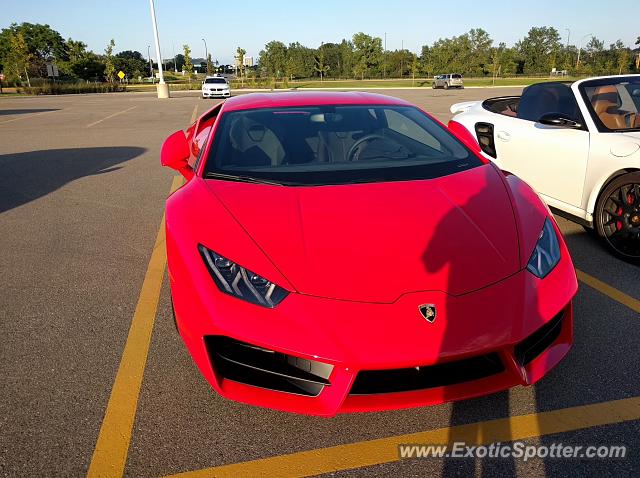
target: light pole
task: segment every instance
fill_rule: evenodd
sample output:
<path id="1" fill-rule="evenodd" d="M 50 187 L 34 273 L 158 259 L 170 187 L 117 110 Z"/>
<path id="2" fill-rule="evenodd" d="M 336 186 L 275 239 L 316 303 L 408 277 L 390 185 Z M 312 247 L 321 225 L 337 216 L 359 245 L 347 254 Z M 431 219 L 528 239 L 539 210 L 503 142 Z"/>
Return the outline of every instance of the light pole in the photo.
<path id="1" fill-rule="evenodd" d="M 570 37 L 571 33 L 570 28 L 566 28 L 564 29 L 568 32 L 566 46 L 565 50 L 566 50 L 566 61 L 565 65 L 563 65 L 563 71 L 565 66 L 570 65 L 571 59 L 571 54 L 569 50 Z"/>
<path id="2" fill-rule="evenodd" d="M 386 54 L 387 46 L 387 34 L 388 33 L 384 32 L 384 43 L 383 62 L 383 77 L 386 78 L 386 60 L 387 52 Z"/>
<path id="3" fill-rule="evenodd" d="M 163 72 L 159 38 L 155 13 L 154 0 L 150 0 L 150 7 L 154 36 L 156 52 L 158 63 L 159 74 L 160 80 L 157 89 L 158 98 L 169 98 L 169 90 L 168 86 L 165 82 Z"/>
<path id="4" fill-rule="evenodd" d="M 203 43 L 204 41 L 205 51 L 206 71 L 208 76 L 210 74 L 209 63 L 208 52 L 206 40 L 203 37 L 202 39 Z"/>
<path id="5" fill-rule="evenodd" d="M 577 58 L 576 69 L 578 69 L 580 60 L 582 44 L 585 38 L 586 38 L 593 35 L 591 32 L 590 34 L 584 35 L 581 39 L 579 45 L 578 55 Z"/>
<path id="6" fill-rule="evenodd" d="M 174 71 L 177 75 L 178 72 L 177 67 L 177 63 L 175 51 L 175 46 L 176 45 L 172 44 L 173 55 L 174 59 Z"/>
<path id="7" fill-rule="evenodd" d="M 150 54 L 150 45 L 148 45 L 148 56 L 149 60 L 150 76 L 152 80 L 152 84 L 155 84 L 153 70 L 153 63 Z"/>

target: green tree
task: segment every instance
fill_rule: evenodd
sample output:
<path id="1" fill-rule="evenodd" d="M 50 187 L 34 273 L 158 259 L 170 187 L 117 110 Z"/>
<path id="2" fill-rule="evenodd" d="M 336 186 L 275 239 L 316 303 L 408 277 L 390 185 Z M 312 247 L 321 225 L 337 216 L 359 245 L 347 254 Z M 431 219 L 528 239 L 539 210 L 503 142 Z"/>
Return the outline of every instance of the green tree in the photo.
<path id="1" fill-rule="evenodd" d="M 209 75 L 214 71 L 214 67 L 212 59 L 211 53 L 208 53 L 206 61 L 206 67 L 207 75 Z"/>
<path id="2" fill-rule="evenodd" d="M 472 74 L 478 75 L 482 75 L 489 72 L 487 68 L 490 62 L 493 41 L 487 32 L 480 28 L 475 29 L 471 29 L 468 34 L 470 45 L 470 60 L 469 69 Z"/>
<path id="3" fill-rule="evenodd" d="M 185 58 L 183 54 L 177 54 L 172 60 L 173 67 L 175 71 L 182 71 L 185 62 Z"/>
<path id="4" fill-rule="evenodd" d="M 10 74 L 11 78 L 15 81 L 22 81 L 23 73 L 26 77 L 26 80 L 29 87 L 31 86 L 28 71 L 28 67 L 32 56 L 29 50 L 24 37 L 21 32 L 11 32 L 9 35 L 9 48 L 5 60 L 5 64 Z"/>
<path id="5" fill-rule="evenodd" d="M 419 71 L 419 66 L 418 55 L 412 53 L 411 69 L 412 77 L 412 86 L 415 86 L 415 79 L 417 75 L 418 77 Z"/>
<path id="6" fill-rule="evenodd" d="M 330 66 L 325 63 L 325 57 L 324 50 L 322 46 L 318 49 L 318 53 L 315 60 L 314 70 L 319 74 L 321 82 L 322 82 L 325 74 L 330 70 Z"/>
<path id="7" fill-rule="evenodd" d="M 285 70 L 285 75 L 291 79 L 296 78 L 310 78 L 314 73 L 315 69 L 315 58 L 313 50 L 304 46 L 297 42 L 293 43 L 290 43 L 287 49 L 287 56 Z"/>
<path id="8" fill-rule="evenodd" d="M 67 46 L 68 56 L 69 62 L 74 63 L 86 58 L 88 53 L 87 50 L 87 46 L 84 42 L 80 41 L 76 41 L 70 38 L 66 42 Z"/>
<path id="9" fill-rule="evenodd" d="M 516 44 L 516 48 L 522 56 L 524 63 L 524 73 L 531 74 L 549 73 L 556 64 L 561 47 L 560 40 L 561 38 L 556 28 L 543 26 L 531 28 L 526 36 Z"/>
<path id="10" fill-rule="evenodd" d="M 260 67 L 265 76 L 279 78 L 287 72 L 287 48 L 285 44 L 279 41 L 271 41 L 265 45 L 265 49 L 260 52 L 259 59 Z"/>
<path id="11" fill-rule="evenodd" d="M 354 67 L 354 48 L 353 43 L 345 39 L 340 42 L 339 48 L 340 66 L 336 74 L 344 78 L 351 77 Z"/>
<path id="12" fill-rule="evenodd" d="M 54 61 L 61 66 L 68 60 L 67 44 L 59 33 L 47 25 L 25 23 L 18 24 L 14 23 L 0 32 L 0 59 L 7 56 L 9 45 L 9 35 L 20 33 L 25 43 L 30 56 L 28 68 L 33 74 L 43 77 L 47 75 L 46 63 L 50 61 Z"/>
<path id="13" fill-rule="evenodd" d="M 71 74 L 78 78 L 88 81 L 103 81 L 105 69 L 105 64 L 97 55 L 92 52 L 88 52 L 86 57 L 70 64 L 70 70 Z"/>
<path id="14" fill-rule="evenodd" d="M 113 56 L 113 50 L 115 46 L 115 42 L 114 39 L 111 39 L 105 51 L 105 68 L 104 72 L 108 83 L 113 83 L 115 76 L 115 66 Z"/>
<path id="15" fill-rule="evenodd" d="M 383 53 L 382 46 L 382 39 L 378 37 L 372 37 L 364 33 L 360 32 L 353 35 L 354 55 L 354 74 L 362 79 L 365 75 L 370 76 L 378 72 Z"/>
<path id="16" fill-rule="evenodd" d="M 236 52 L 236 57 L 235 57 L 237 64 L 238 69 L 240 73 L 241 83 L 242 87 L 244 84 L 244 74 L 245 70 L 244 59 L 246 54 L 246 50 L 241 47 L 237 47 Z"/>
<path id="17" fill-rule="evenodd" d="M 183 44 L 183 51 L 184 61 L 183 70 L 187 75 L 188 81 L 190 85 L 193 73 L 193 65 L 191 59 L 191 50 L 188 44 Z"/>
<path id="18" fill-rule="evenodd" d="M 136 51 L 126 50 L 115 55 L 114 62 L 115 69 L 124 72 L 130 78 L 134 78 L 144 75 L 147 69 L 147 62 L 141 52 Z"/>

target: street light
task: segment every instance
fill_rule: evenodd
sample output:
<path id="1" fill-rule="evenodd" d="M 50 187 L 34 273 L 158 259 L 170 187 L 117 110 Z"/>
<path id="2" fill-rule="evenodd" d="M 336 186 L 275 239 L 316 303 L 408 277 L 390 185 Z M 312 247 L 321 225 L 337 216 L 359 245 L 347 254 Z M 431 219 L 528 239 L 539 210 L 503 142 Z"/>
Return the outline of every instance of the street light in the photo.
<path id="1" fill-rule="evenodd" d="M 205 54 L 206 68 L 207 74 L 208 76 L 210 72 L 209 65 L 208 52 L 206 40 L 203 37 L 202 40 L 204 42 L 205 48 Z"/>
<path id="2" fill-rule="evenodd" d="M 579 45 L 578 55 L 577 57 L 576 70 L 579 66 L 582 44 L 585 38 L 586 38 L 593 35 L 591 32 L 590 34 L 584 35 L 581 39 Z"/>
<path id="3" fill-rule="evenodd" d="M 157 59 L 158 60 L 159 76 L 160 80 L 157 89 L 158 98 L 169 98 L 169 90 L 168 86 L 165 82 L 163 72 L 159 38 L 155 13 L 154 0 L 150 0 L 150 8 L 153 28 L 154 32 L 154 36 Z"/>

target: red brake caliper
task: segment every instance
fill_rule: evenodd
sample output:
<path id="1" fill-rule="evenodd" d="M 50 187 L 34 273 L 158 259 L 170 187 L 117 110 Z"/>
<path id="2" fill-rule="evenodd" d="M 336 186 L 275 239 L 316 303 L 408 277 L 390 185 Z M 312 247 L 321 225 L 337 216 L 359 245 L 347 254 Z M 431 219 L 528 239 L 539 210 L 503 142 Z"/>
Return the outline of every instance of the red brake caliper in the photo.
<path id="1" fill-rule="evenodd" d="M 617 222 L 616 220 L 616 228 L 619 232 L 622 228 L 622 223 L 619 219 Z M 619 207 L 616 212 L 616 215 L 620 217 L 622 216 L 623 212 L 623 208 L 621 207 Z"/>

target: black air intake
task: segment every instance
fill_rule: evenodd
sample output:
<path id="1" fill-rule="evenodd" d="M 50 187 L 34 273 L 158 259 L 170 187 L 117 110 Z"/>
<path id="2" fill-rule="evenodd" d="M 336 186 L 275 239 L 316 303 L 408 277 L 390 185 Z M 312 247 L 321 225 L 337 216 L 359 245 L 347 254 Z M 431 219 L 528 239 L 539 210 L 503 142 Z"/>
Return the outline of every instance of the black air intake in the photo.
<path id="1" fill-rule="evenodd" d="M 492 124 L 479 122 L 480 123 L 476 123 L 475 128 L 476 136 L 479 144 L 483 152 L 492 157 L 497 159 L 497 153 L 495 145 L 494 136 L 494 127 Z"/>
<path id="2" fill-rule="evenodd" d="M 401 392 L 420 390 L 444 386 L 448 386 L 480 379 L 504 371 L 504 366 L 497 353 L 490 354 L 428 366 L 399 369 L 366 371 L 359 372 L 350 393 L 352 395 L 362 395 Z"/>
<path id="3" fill-rule="evenodd" d="M 283 392 L 309 396 L 317 396 L 325 386 L 330 386 L 329 377 L 333 369 L 332 365 L 305 359 L 273 351 L 221 336 L 206 336 L 205 342 L 208 353 L 213 366 L 218 375 L 225 379 L 253 386 Z"/>
<path id="4" fill-rule="evenodd" d="M 516 358 L 521 365 L 526 365 L 532 361 L 553 344 L 561 333 L 564 315 L 564 312 L 562 311 L 552 319 L 516 346 L 514 351 Z"/>

